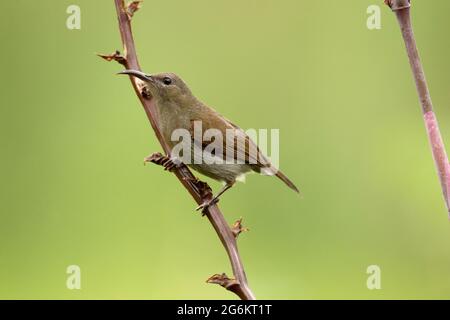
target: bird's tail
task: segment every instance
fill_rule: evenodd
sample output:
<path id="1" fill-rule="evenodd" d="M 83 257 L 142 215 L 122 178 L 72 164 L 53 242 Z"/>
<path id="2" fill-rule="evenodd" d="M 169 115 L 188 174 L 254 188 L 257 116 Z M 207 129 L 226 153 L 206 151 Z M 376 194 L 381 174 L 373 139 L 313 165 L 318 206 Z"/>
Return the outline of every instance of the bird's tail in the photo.
<path id="1" fill-rule="evenodd" d="M 299 193 L 301 192 L 299 190 L 292 181 L 279 170 L 278 170 L 275 175 L 281 180 L 290 188 L 296 192 Z"/>
<path id="2" fill-rule="evenodd" d="M 273 166 L 271 164 L 270 166 L 264 167 L 263 168 L 259 167 L 255 169 L 254 170 L 264 175 L 267 175 L 271 176 L 275 175 L 276 176 L 281 180 L 290 188 L 296 192 L 300 194 L 299 190 L 292 181 L 279 170 Z"/>

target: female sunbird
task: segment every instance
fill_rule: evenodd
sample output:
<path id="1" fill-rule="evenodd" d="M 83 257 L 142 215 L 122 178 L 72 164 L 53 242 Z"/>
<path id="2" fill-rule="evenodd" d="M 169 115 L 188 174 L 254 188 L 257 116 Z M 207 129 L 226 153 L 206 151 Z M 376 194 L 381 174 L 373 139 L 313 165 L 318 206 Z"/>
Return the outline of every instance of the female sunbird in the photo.
<path id="1" fill-rule="evenodd" d="M 214 129 L 219 131 L 225 139 L 223 139 L 223 145 L 221 154 L 215 154 L 211 157 L 218 157 L 222 160 L 212 164 L 210 160 L 199 163 L 193 160 L 186 164 L 195 170 L 213 179 L 223 182 L 224 186 L 212 199 L 196 208 L 202 209 L 216 202 L 221 194 L 233 186 L 236 181 L 240 180 L 252 171 L 267 175 L 275 175 L 289 187 L 298 193 L 298 188 L 283 173 L 273 166 L 267 158 L 245 132 L 211 108 L 197 99 L 183 80 L 174 73 L 164 73 L 151 75 L 135 70 L 125 70 L 119 73 L 133 76 L 143 81 L 147 90 L 154 97 L 159 116 L 159 126 L 163 137 L 172 149 L 180 141 L 171 141 L 172 133 L 178 129 L 184 129 L 194 134 L 194 124 L 200 121 L 203 130 Z M 192 159 L 202 153 L 209 143 L 195 139 L 191 133 L 191 155 Z M 233 163 L 227 163 L 225 156 L 230 156 L 234 159 Z M 230 138 L 226 130 L 233 130 L 234 137 Z M 245 143 L 235 143 L 241 140 Z"/>

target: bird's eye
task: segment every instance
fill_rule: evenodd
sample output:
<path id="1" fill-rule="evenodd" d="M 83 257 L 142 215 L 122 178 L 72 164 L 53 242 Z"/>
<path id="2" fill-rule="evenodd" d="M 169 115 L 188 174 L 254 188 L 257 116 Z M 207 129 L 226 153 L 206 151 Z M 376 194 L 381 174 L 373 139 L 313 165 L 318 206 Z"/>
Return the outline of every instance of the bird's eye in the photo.
<path id="1" fill-rule="evenodd" d="M 168 77 L 166 77 L 163 79 L 163 83 L 166 85 L 170 85 L 172 83 L 172 79 Z"/>

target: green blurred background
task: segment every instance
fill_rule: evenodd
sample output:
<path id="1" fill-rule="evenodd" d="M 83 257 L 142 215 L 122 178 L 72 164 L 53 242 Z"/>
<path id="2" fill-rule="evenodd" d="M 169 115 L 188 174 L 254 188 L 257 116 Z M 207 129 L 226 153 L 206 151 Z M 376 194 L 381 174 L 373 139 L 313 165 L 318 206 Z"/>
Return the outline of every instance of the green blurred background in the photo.
<path id="1" fill-rule="evenodd" d="M 450 227 L 431 155 L 401 36 L 394 16 L 380 1 L 218 0 L 164 1 L 146 0 L 134 19 L 134 33 L 141 64 L 146 72 L 173 71 L 183 76 L 197 96 L 244 128 L 280 128 L 281 167 L 304 191 L 301 199 L 277 180 L 254 175 L 225 195 L 220 204 L 230 223 L 241 216 L 251 231 L 241 236 L 238 242 L 251 286 L 259 299 L 337 299 L 448 298 L 450 294 Z M 4 1 L 1 13 L 1 105 L 0 298 L 124 299 L 235 299 L 231 293 L 204 282 L 212 273 L 231 273 L 227 257 L 209 222 L 194 211 L 195 204 L 176 179 L 157 166 L 142 166 L 143 157 L 161 149 L 127 78 L 114 76 L 122 66 L 97 59 L 95 52 L 108 53 L 121 48 L 113 0 Z M 413 3 L 413 17 L 417 38 L 443 135 L 450 147 L 450 41 L 444 36 L 450 27 L 448 0 L 417 1 Z M 382 6 L 382 30 L 367 30 L 367 7 L 373 3 Z M 366 267 L 375 264 L 382 268 L 381 290 L 366 289 Z M 72 264 L 81 266 L 81 290 L 66 289 L 66 267 Z M 81 30 L 66 29 L 67 8 L 71 3 L 81 6 Z M 211 181 L 215 191 L 221 185 Z"/>

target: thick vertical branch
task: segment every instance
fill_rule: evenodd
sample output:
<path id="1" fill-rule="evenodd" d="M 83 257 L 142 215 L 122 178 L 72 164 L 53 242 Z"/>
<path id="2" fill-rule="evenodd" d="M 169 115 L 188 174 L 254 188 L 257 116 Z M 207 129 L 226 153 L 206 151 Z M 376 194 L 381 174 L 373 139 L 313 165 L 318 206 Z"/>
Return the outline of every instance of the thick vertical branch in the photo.
<path id="1" fill-rule="evenodd" d="M 410 14 L 411 7 L 410 0 L 385 0 L 385 3 L 390 6 L 395 13 L 401 30 L 416 86 L 428 135 L 435 164 L 440 181 L 443 194 L 449 216 L 450 218 L 450 166 L 441 135 L 436 117 L 433 110 L 432 102 L 424 72 L 421 62 L 416 43 L 413 31 Z"/>
<path id="2" fill-rule="evenodd" d="M 236 239 L 232 230 L 227 223 L 217 205 L 215 204 L 207 208 L 204 212 L 207 217 L 214 228 L 224 247 L 229 257 L 235 279 L 230 279 L 223 274 L 219 277 L 216 275 L 210 278 L 208 282 L 220 284 L 237 295 L 242 299 L 247 300 L 254 300 L 255 298 L 251 290 L 248 285 L 244 268 L 238 250 Z M 141 1 L 133 1 L 126 5 L 123 0 L 114 0 L 119 24 L 120 33 L 124 48 L 124 54 L 122 57 L 119 52 L 110 55 L 99 55 L 108 60 L 114 60 L 125 66 L 128 69 L 140 70 L 140 66 L 138 61 L 130 22 L 133 15 L 138 8 Z M 178 179 L 189 192 L 198 204 L 202 204 L 206 200 L 210 199 L 212 195 L 211 190 L 206 184 L 196 179 L 192 173 L 184 164 L 173 169 L 173 171 Z M 141 89 L 140 82 L 134 77 L 129 78 L 157 137 L 166 154 L 170 154 L 170 148 L 163 138 L 158 125 L 158 115 L 156 111 L 154 99 Z"/>

